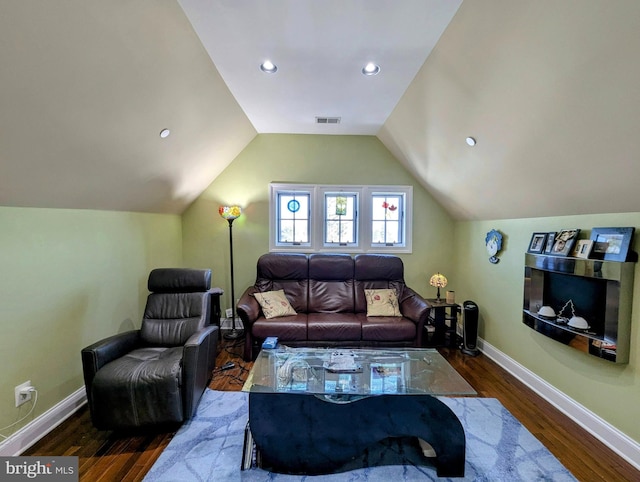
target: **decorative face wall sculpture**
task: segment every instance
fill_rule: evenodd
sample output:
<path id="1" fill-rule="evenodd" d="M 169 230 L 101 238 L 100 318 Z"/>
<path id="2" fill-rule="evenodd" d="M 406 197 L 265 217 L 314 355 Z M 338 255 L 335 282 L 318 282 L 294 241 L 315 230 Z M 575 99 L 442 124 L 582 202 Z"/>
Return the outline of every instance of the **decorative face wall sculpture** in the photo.
<path id="1" fill-rule="evenodd" d="M 494 264 L 499 263 L 498 253 L 501 251 L 503 238 L 502 234 L 497 230 L 493 229 L 487 233 L 485 240 L 486 249 L 489 256 L 489 261 Z"/>

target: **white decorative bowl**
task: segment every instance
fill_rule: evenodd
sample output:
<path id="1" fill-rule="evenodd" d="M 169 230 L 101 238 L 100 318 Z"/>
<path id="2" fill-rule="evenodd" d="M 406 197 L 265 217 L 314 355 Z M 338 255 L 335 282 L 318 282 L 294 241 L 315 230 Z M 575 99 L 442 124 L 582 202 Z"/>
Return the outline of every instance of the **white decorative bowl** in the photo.
<path id="1" fill-rule="evenodd" d="M 582 317 L 577 316 L 573 316 L 568 322 L 568 326 L 578 329 L 589 329 L 590 327 L 587 321 Z"/>
<path id="2" fill-rule="evenodd" d="M 556 314 L 554 310 L 549 306 L 543 306 L 538 310 L 538 315 L 545 318 L 549 318 L 551 319 L 556 317 Z"/>

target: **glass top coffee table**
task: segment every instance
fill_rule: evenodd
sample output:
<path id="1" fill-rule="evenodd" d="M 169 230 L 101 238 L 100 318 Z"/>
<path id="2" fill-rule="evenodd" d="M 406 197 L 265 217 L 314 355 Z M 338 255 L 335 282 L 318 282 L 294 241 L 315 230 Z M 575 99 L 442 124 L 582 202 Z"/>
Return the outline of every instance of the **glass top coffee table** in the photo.
<path id="1" fill-rule="evenodd" d="M 285 392 L 335 396 L 344 398 L 385 394 L 396 394 L 400 395 L 421 394 L 444 396 L 474 396 L 476 392 L 435 349 L 329 349 L 307 348 L 280 348 L 272 350 L 261 350 L 243 387 L 243 391 L 257 390 L 263 392 L 285 393 Z"/>
<path id="2" fill-rule="evenodd" d="M 435 349 L 345 349 L 293 348 L 281 347 L 273 350 L 261 350 L 242 390 L 249 392 L 249 426 L 246 435 L 258 450 L 257 459 L 261 467 L 275 472 L 312 475 L 333 472 L 343 464 L 361 454 L 373 444 L 389 437 L 415 437 L 434 451 L 434 460 L 439 477 L 464 477 L 466 435 L 458 418 L 437 396 L 475 396 L 476 392 Z"/>

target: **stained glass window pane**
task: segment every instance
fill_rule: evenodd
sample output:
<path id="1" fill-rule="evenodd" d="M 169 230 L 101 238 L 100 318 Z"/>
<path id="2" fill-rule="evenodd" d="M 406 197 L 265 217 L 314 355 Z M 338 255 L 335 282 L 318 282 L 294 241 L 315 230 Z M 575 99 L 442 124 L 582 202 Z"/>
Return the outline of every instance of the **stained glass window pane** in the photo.
<path id="1" fill-rule="evenodd" d="M 401 220 L 404 210 L 404 196 L 388 194 L 377 194 L 372 196 L 372 244 L 379 244 L 390 245 L 403 243 L 402 235 L 403 233 Z"/>
<path id="2" fill-rule="evenodd" d="M 281 191 L 278 195 L 278 243 L 295 244 L 304 244 L 309 242 L 310 204 L 310 194 L 298 192 L 289 193 Z"/>
<path id="3" fill-rule="evenodd" d="M 326 193 L 324 198 L 325 228 L 325 244 L 335 244 L 344 245 L 356 243 L 357 235 L 357 227 L 356 223 L 357 211 L 357 194 L 340 192 L 342 193 Z"/>

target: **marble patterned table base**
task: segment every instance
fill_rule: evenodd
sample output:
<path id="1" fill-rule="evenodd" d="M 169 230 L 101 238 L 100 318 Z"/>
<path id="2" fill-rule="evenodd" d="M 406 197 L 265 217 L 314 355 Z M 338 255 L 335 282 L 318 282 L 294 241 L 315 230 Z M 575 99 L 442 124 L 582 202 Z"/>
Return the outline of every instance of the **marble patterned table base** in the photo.
<path id="1" fill-rule="evenodd" d="M 429 395 L 381 395 L 359 398 L 347 402 L 308 394 L 276 393 L 263 393 L 252 391 L 249 395 L 249 423 L 252 436 L 260 455 L 261 468 L 281 473 L 317 475 L 331 473 L 347 462 L 360 455 L 371 445 L 388 437 L 415 437 L 427 442 L 435 452 L 435 463 L 438 477 L 463 477 L 465 466 L 465 434 L 461 423 L 448 406 L 438 399 Z"/>

